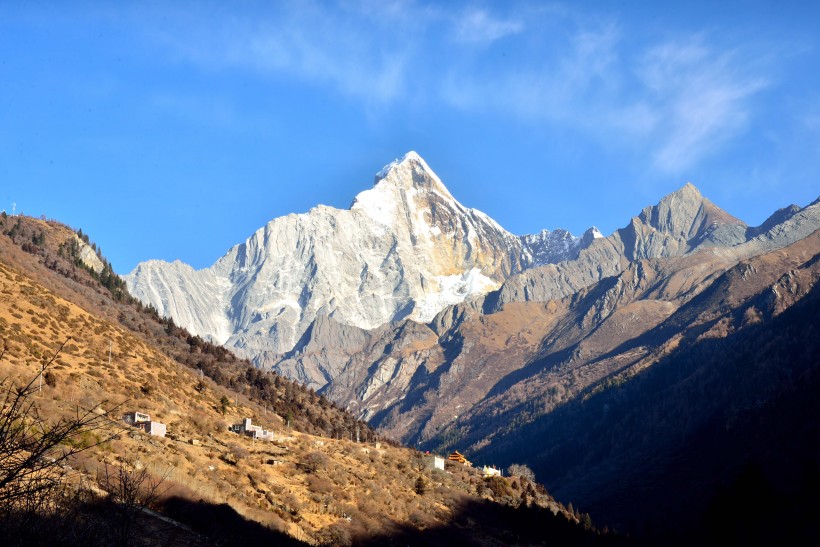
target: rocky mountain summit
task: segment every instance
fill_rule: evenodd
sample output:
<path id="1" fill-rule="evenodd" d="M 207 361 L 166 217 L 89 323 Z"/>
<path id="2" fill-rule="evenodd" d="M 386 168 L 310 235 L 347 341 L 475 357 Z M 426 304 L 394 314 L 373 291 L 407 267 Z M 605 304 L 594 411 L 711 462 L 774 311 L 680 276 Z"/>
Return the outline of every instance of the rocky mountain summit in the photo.
<path id="1" fill-rule="evenodd" d="M 368 330 L 405 319 L 426 323 L 442 310 L 471 296 L 497 289 L 506 278 L 527 268 L 570 258 L 595 238 L 596 230 L 579 239 L 562 230 L 519 238 L 506 231 L 484 213 L 461 205 L 419 155 L 412 152 L 384 167 L 377 175 L 374 187 L 357 195 L 348 211 L 320 205 L 304 214 L 293 214 L 272 220 L 243 243 L 236 246 L 209 268 L 198 270 L 180 262 L 147 261 L 125 277 L 130 293 L 194 333 L 231 348 L 263 365 L 270 362 L 270 357 L 289 353 L 309 338 L 310 325 L 321 316 L 340 324 Z M 332 376 L 332 370 L 311 370 L 299 378 L 320 387 Z"/>

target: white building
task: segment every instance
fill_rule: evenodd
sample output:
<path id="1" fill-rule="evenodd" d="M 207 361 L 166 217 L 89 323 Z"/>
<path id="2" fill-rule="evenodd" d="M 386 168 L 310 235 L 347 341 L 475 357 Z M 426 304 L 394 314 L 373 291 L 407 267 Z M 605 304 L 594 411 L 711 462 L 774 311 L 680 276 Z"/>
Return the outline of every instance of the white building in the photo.
<path id="1" fill-rule="evenodd" d="M 445 462 L 444 458 L 435 455 L 431 455 L 427 457 L 427 466 L 432 469 L 436 469 L 445 470 Z"/>
<path id="2" fill-rule="evenodd" d="M 230 429 L 235 433 L 248 436 L 254 439 L 272 441 L 274 437 L 274 435 L 272 431 L 264 429 L 260 426 L 252 424 L 252 418 L 245 418 L 241 423 L 232 425 Z"/>
<path id="3" fill-rule="evenodd" d="M 146 422 L 150 422 L 150 415 L 136 411 L 127 413 L 122 416 L 123 421 L 129 425 L 135 426 L 139 423 Z"/>
<path id="4" fill-rule="evenodd" d="M 501 470 L 497 469 L 493 466 L 489 467 L 485 465 L 482 470 L 482 474 L 484 478 L 487 478 L 495 476 L 501 476 Z"/>
<path id="5" fill-rule="evenodd" d="M 150 435 L 154 436 L 165 437 L 166 435 L 166 425 L 162 423 L 154 421 L 149 421 L 145 422 L 141 422 L 135 425 Z"/>
<path id="6" fill-rule="evenodd" d="M 127 413 L 122 416 L 123 421 L 127 424 L 138 428 L 153 436 L 166 437 L 166 425 L 162 423 L 151 420 L 150 415 L 136 411 Z"/>

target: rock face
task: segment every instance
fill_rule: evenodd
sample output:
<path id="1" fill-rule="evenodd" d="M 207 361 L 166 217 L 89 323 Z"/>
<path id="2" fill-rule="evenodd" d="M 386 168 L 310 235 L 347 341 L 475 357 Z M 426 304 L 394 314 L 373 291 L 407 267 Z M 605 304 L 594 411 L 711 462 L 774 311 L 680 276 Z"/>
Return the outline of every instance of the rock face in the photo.
<path id="1" fill-rule="evenodd" d="M 73 238 L 79 249 L 79 259 L 85 266 L 97 273 L 99 273 L 103 270 L 105 266 L 95 250 L 79 237 L 75 234 Z"/>
<path id="2" fill-rule="evenodd" d="M 642 259 L 681 256 L 705 248 L 728 248 L 745 242 L 747 226 L 718 207 L 702 196 L 695 186 L 687 184 L 679 190 L 663 198 L 657 205 L 646 208 L 625 227 L 608 237 L 590 237 L 586 245 L 582 245 L 574 259 L 529 270 L 508 280 L 501 288 L 486 299 L 484 312 L 491 313 L 497 311 L 509 302 L 544 301 L 566 297 L 605 278 L 617 275 L 633 261 Z"/>
<path id="3" fill-rule="evenodd" d="M 319 205 L 307 213 L 274 219 L 207 269 L 196 270 L 180 262 L 147 261 L 125 277 L 130 293 L 196 334 L 233 348 L 261 365 L 270 364 L 269 355 L 280 357 L 309 343 L 311 326 L 318 317 L 327 317 L 337 325 L 369 330 L 404 319 L 427 323 L 441 310 L 474 295 L 494 290 L 509 276 L 529 266 L 571 257 L 584 243 L 563 230 L 522 239 L 512 235 L 480 211 L 461 206 L 419 155 L 412 152 L 386 166 L 377 176 L 374 187 L 359 194 L 348 211 Z M 290 369 L 294 376 L 316 386 L 322 386 L 333 373 L 328 367 Z"/>
<path id="4" fill-rule="evenodd" d="M 525 235 L 520 237 L 524 253 L 527 268 L 577 259 L 580 251 L 590 245 L 593 240 L 604 236 L 593 226 L 580 237 L 576 237 L 566 230 L 558 229 L 551 231 L 545 229 L 537 234 Z"/>

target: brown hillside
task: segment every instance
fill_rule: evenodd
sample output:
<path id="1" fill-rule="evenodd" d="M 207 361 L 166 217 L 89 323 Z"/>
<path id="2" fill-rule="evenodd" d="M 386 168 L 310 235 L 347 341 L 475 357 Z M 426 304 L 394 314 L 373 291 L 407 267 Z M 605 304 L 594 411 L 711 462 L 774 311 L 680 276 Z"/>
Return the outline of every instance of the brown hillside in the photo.
<path id="1" fill-rule="evenodd" d="M 105 497 L 105 469 L 144 470 L 163 481 L 164 497 L 150 506 L 172 517 L 175 541 L 225 544 L 245 536 L 277 541 L 274 530 L 308 544 L 390 543 L 394 540 L 403 542 L 452 543 L 453 536 L 474 545 L 531 544 L 554 540 L 572 544 L 614 540 L 593 531 L 586 520 L 555 502 L 541 486 L 519 477 L 483 479 L 477 469 L 450 464 L 446 471 L 428 469 L 421 453 L 379 441 L 372 431 L 321 397 L 273 375 L 261 373 L 138 306 L 111 281 L 103 287 L 100 277 L 58 250 L 74 233 L 61 225 L 23 217 L 7 217 L 0 227 L 7 233 L 16 225 L 15 233 L 0 236 L 0 352 L 0 377 L 18 385 L 36 377 L 41 367 L 66 343 L 49 368 L 33 402 L 48 422 L 72 414 L 78 407 L 97 411 L 107 425 L 81 441 L 92 446 L 71 463 L 72 485 L 84 484 L 98 497 Z M 151 437 L 121 422 L 122 413 L 134 410 L 150 414 L 152 419 L 168 425 L 167 438 Z M 246 417 L 274 432 L 274 442 L 255 441 L 228 431 L 228 426 Z M 156 522 L 133 532 L 130 542 L 151 544 Z M 228 531 L 204 515 L 214 513 L 223 521 L 241 523 Z M 85 543 L 107 543 L 104 533 Z M 356 428 L 363 442 L 356 443 Z"/>

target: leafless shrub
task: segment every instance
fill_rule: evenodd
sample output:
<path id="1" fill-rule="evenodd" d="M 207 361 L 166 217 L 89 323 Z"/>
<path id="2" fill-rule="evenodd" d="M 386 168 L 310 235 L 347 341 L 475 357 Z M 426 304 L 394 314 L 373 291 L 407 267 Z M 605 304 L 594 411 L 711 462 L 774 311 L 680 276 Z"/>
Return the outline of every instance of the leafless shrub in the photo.
<path id="1" fill-rule="evenodd" d="M 234 443 L 229 446 L 231 451 L 237 460 L 247 459 L 250 455 L 250 451 L 244 447 L 238 444 Z"/>
<path id="2" fill-rule="evenodd" d="M 131 543 L 139 520 L 153 508 L 167 488 L 164 483 L 170 473 L 170 469 L 158 478 L 153 475 L 134 456 L 128 456 L 118 465 L 105 463 L 102 476 L 98 478 L 101 488 L 106 491 L 113 510 L 113 535 L 117 545 L 127 545 Z"/>
<path id="3" fill-rule="evenodd" d="M 484 480 L 486 486 L 492 493 L 495 500 L 498 501 L 506 497 L 512 497 L 513 493 L 507 480 L 502 477 L 494 476 Z"/>
<path id="4" fill-rule="evenodd" d="M 530 482 L 535 482 L 536 480 L 535 474 L 532 469 L 527 466 L 523 464 L 512 464 L 508 467 L 507 471 L 509 475 L 517 476 L 525 479 Z"/>
<path id="5" fill-rule="evenodd" d="M 39 374 L 20 388 L 7 379 L 0 381 L 0 453 L 0 517 L 13 513 L 20 514 L 32 514 L 47 507 L 64 482 L 66 461 L 74 455 L 108 440 L 113 436 L 109 433 L 101 435 L 96 433 L 106 425 L 104 417 L 90 410 L 77 409 L 74 415 L 49 422 L 41 416 L 34 397 L 39 389 Z M 58 356 L 68 339 L 43 366 L 41 374 L 45 372 Z M 0 361 L 5 353 L 4 349 L 0 354 Z"/>
<path id="6" fill-rule="evenodd" d="M 411 513 L 409 517 L 409 521 L 416 527 L 422 530 L 434 524 L 435 520 L 428 515 L 421 511 L 416 510 Z"/>
<path id="7" fill-rule="evenodd" d="M 308 473 L 315 473 L 326 468 L 328 464 L 328 458 L 323 452 L 315 451 L 308 454 L 303 462 L 305 469 Z"/>
<path id="8" fill-rule="evenodd" d="M 292 516 L 298 516 L 302 508 L 302 504 L 297 497 L 292 494 L 286 494 L 282 499 L 282 503 L 285 509 Z"/>
<path id="9" fill-rule="evenodd" d="M 307 481 L 309 490 L 314 493 L 325 494 L 333 492 L 335 490 L 334 485 L 331 481 L 326 478 L 314 475 L 309 477 Z"/>
<path id="10" fill-rule="evenodd" d="M 349 528 L 349 525 L 341 523 L 334 523 L 323 530 L 320 534 L 320 540 L 323 545 L 338 547 L 349 547 L 353 544 Z"/>

